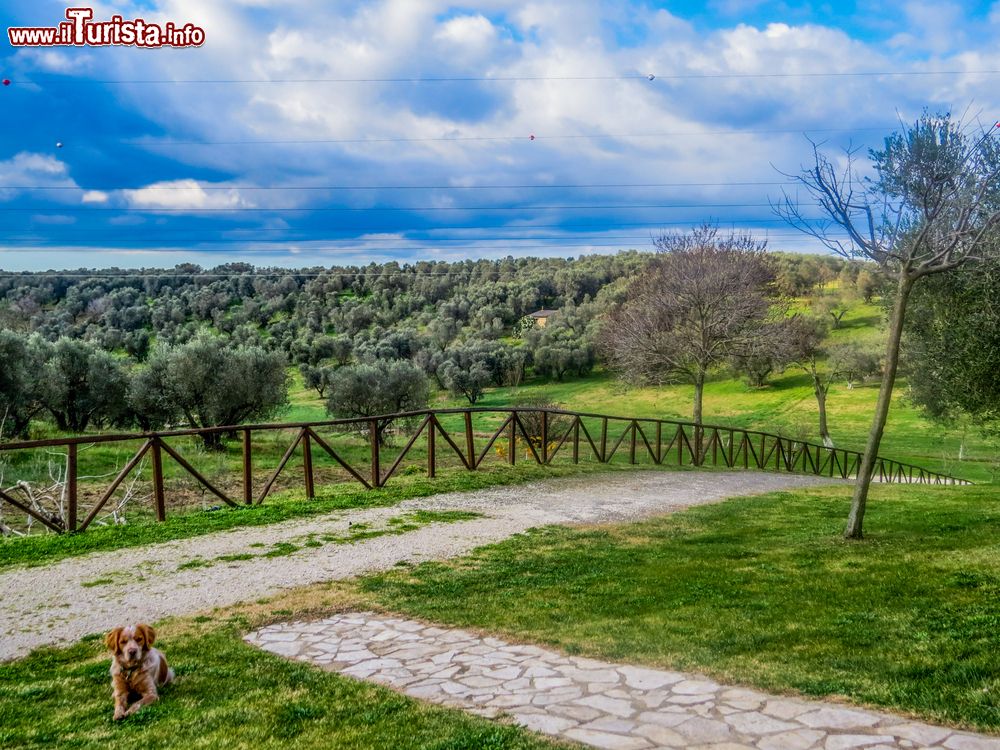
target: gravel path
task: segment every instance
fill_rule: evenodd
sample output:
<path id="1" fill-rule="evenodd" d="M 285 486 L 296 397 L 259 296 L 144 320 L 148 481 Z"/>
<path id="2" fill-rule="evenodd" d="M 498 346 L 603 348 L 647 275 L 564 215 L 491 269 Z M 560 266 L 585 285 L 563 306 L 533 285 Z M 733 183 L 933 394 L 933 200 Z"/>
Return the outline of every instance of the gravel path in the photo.
<path id="1" fill-rule="evenodd" d="M 389 568 L 403 560 L 412 562 L 456 556 L 539 525 L 626 521 L 730 497 L 830 482 L 816 477 L 763 473 L 637 472 L 549 480 L 531 484 L 460 493 L 449 493 L 409 500 L 394 507 L 333 512 L 324 517 L 239 529 L 143 547 L 86 555 L 35 568 L 16 568 L 0 574 L 0 661 L 21 657 L 37 646 L 71 642 L 124 622 L 150 621 L 270 596 L 285 588 L 338 579 Z M 347 544 L 327 543 L 317 547 L 300 547 L 312 535 L 345 536 L 353 523 L 385 528 L 390 520 L 417 509 L 477 511 L 482 517 L 451 523 L 433 523 L 399 536 L 383 536 Z M 285 541 L 300 548 L 287 555 L 266 557 L 264 553 Z M 218 556 L 250 554 L 251 559 L 216 561 Z"/>
<path id="2" fill-rule="evenodd" d="M 342 614 L 320 621 L 275 624 L 248 635 L 245 640 L 268 651 L 399 690 L 407 695 L 490 717 L 506 714 L 517 723 L 540 732 L 608 750 L 652 750 L 656 748 L 697 748 L 704 750 L 895 750 L 899 748 L 933 748 L 937 750 L 1000 750 L 1000 738 L 958 731 L 842 704 L 774 696 L 753 690 L 723 685 L 702 676 L 619 664 L 567 655 L 530 645 L 514 644 L 462 630 L 435 626 L 412 620 L 361 612 Z"/>

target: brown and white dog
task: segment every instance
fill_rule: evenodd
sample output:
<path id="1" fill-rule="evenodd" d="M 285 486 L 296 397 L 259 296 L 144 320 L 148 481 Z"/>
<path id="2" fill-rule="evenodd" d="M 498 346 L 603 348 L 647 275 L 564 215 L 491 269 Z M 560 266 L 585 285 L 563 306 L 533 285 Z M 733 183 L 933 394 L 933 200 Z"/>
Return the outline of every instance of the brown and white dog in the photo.
<path id="1" fill-rule="evenodd" d="M 152 647 L 156 637 L 154 629 L 145 623 L 131 626 L 117 627 L 108 633 L 104 641 L 113 655 L 110 671 L 115 705 L 114 719 L 119 720 L 135 713 L 145 706 L 158 700 L 157 688 L 173 681 L 174 673 L 161 652 Z M 134 693 L 139 699 L 129 707 L 129 700 Z"/>

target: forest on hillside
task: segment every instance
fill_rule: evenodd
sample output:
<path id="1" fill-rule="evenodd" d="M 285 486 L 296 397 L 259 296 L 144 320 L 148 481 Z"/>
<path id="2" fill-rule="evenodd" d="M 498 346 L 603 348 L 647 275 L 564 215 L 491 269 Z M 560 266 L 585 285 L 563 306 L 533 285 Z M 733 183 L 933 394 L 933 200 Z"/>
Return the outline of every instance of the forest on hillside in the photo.
<path id="1" fill-rule="evenodd" d="M 647 266 L 653 254 L 629 251 L 575 258 L 519 258 L 301 269 L 255 268 L 247 264 L 230 264 L 208 269 L 186 264 L 167 270 L 101 270 L 0 274 L 0 356 L 7 364 L 0 379 L 0 416 L 4 436 L 27 435 L 33 421 L 50 420 L 60 429 L 74 431 L 110 426 L 154 428 L 169 424 L 229 424 L 266 415 L 285 402 L 287 367 L 298 367 L 307 383 L 325 397 L 364 401 L 373 381 L 399 384 L 395 407 L 404 408 L 425 399 L 427 389 L 443 388 L 474 403 L 485 387 L 520 384 L 528 376 L 557 380 L 586 374 L 599 362 L 595 325 L 600 314 L 621 299 L 628 283 Z M 834 257 L 770 253 L 775 298 L 798 299 L 829 287 L 815 307 L 836 326 L 846 294 L 870 299 L 876 292 L 874 277 L 863 268 Z M 559 310 L 544 328 L 526 315 L 543 308 Z M 350 413 L 350 409 L 331 406 L 332 413 Z"/>

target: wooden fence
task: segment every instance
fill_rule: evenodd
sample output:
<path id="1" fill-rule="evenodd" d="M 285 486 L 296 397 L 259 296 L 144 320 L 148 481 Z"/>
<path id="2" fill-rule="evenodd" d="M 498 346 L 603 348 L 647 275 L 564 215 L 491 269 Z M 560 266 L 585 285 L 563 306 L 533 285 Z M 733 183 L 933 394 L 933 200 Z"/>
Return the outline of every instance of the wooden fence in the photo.
<path id="1" fill-rule="evenodd" d="M 0 443 L 0 452 L 61 447 L 66 449 L 65 493 L 66 517 L 49 517 L 0 488 L 0 499 L 29 515 L 54 532 L 86 530 L 129 475 L 147 455 L 151 457 L 153 506 L 158 521 L 166 520 L 163 456 L 172 459 L 213 495 L 230 506 L 262 504 L 297 449 L 301 451 L 305 497 L 315 497 L 314 450 L 323 450 L 354 480 L 367 489 L 382 487 L 394 476 L 420 438 L 426 439 L 426 473 L 433 478 L 440 463 L 438 451 L 452 452 L 465 469 L 477 470 L 493 449 L 513 466 L 520 448 L 527 459 L 546 466 L 562 453 L 578 464 L 583 459 L 606 463 L 626 453 L 630 465 L 646 459 L 657 465 L 702 466 L 782 471 L 843 478 L 855 477 L 861 460 L 861 453 L 751 430 L 662 419 L 620 417 L 552 409 L 512 408 L 460 408 L 416 411 L 368 418 L 279 424 L 245 425 L 126 434 L 105 434 L 31 441 Z M 230 497 L 199 472 L 169 441 L 174 438 L 218 434 L 236 435 L 242 442 L 242 496 Z M 78 450 L 81 445 L 142 440 L 142 444 L 102 493 L 84 518 L 79 518 Z M 254 433 L 292 429 L 297 432 L 263 486 L 254 488 L 252 452 Z M 887 483 L 967 484 L 971 482 L 880 456 L 876 463 L 875 479 Z M 322 426 L 365 433 L 371 459 L 365 467 L 353 465 L 316 432 Z M 383 435 L 388 425 L 400 422 L 418 426 L 387 466 L 382 461 L 396 451 L 383 445 Z M 483 415 L 503 419 L 499 427 L 477 434 L 474 428 L 474 417 Z M 441 417 L 463 418 L 464 430 L 452 433 L 442 427 Z"/>

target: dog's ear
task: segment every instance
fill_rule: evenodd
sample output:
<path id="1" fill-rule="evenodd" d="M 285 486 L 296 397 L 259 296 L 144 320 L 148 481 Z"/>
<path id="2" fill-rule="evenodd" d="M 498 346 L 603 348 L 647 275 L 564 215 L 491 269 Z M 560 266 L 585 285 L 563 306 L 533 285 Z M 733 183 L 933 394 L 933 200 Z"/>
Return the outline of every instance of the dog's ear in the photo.
<path id="1" fill-rule="evenodd" d="M 136 632 L 142 636 L 147 647 L 151 647 L 156 639 L 156 634 L 154 629 L 150 626 L 146 624 L 138 624 L 136 627 Z"/>
<path id="2" fill-rule="evenodd" d="M 123 630 L 121 627 L 116 627 L 107 634 L 105 638 L 105 645 L 110 652 L 115 653 L 118 651 L 118 643 L 119 637 Z"/>

